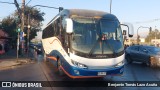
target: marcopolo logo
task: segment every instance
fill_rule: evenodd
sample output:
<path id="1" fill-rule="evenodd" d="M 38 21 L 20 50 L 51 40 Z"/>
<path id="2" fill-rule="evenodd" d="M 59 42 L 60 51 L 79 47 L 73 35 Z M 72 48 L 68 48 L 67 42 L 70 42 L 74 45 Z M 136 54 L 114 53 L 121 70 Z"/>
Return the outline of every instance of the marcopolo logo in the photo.
<path id="1" fill-rule="evenodd" d="M 11 82 L 2 82 L 2 87 L 11 87 Z"/>

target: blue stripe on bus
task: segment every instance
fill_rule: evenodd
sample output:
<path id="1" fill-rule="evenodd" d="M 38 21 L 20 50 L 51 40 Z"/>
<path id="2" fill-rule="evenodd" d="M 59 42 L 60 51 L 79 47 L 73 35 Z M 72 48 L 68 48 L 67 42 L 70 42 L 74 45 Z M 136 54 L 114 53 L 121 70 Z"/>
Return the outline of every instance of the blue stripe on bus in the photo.
<path id="1" fill-rule="evenodd" d="M 59 56 L 61 57 L 59 57 L 61 61 L 63 64 L 61 65 L 66 72 L 71 75 L 74 76 L 99 76 L 97 75 L 98 73 L 99 72 L 106 72 L 108 76 L 109 75 L 119 75 L 123 74 L 123 70 L 124 66 L 118 67 L 107 69 L 100 69 L 102 70 L 92 69 L 93 70 L 79 68 L 75 66 L 71 66 L 64 58 L 61 54 L 60 56 L 60 53 L 58 51 L 54 50 L 54 52 L 53 50 L 51 54 L 50 52 L 50 56 L 55 56 L 55 54 Z M 79 75 L 75 74 L 74 70 L 80 71 L 79 72 L 80 74 Z M 56 61 L 51 60 L 52 64 L 53 62 L 55 66 L 55 64 L 54 62 Z"/>
<path id="2" fill-rule="evenodd" d="M 68 72 L 70 75 L 75 76 L 99 76 L 97 75 L 99 71 L 100 72 L 106 72 L 108 76 L 109 75 L 119 75 L 123 74 L 123 70 L 124 66 L 119 67 L 110 69 L 105 69 L 97 70 L 91 69 L 93 70 L 85 69 L 84 69 L 76 67 L 69 65 L 69 63 L 64 60 L 63 63 L 62 67 L 64 68 L 66 72 Z M 80 75 L 75 74 L 74 71 L 75 70 L 79 71 Z"/>

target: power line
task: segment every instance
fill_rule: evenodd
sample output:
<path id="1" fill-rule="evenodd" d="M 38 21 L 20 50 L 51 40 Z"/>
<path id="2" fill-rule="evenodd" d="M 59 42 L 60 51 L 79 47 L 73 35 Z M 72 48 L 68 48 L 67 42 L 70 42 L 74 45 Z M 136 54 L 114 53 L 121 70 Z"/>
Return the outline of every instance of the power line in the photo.
<path id="1" fill-rule="evenodd" d="M 155 19 L 144 21 L 132 22 L 136 24 L 146 23 L 150 23 L 158 21 L 160 21 L 160 18 L 156 18 L 158 19 Z"/>
<path id="2" fill-rule="evenodd" d="M 27 6 L 32 0 L 28 1 L 29 2 L 25 5 Z"/>
<path id="3" fill-rule="evenodd" d="M 16 3 L 4 2 L 0 1 L 0 3 L 5 3 L 10 4 L 14 4 Z"/>

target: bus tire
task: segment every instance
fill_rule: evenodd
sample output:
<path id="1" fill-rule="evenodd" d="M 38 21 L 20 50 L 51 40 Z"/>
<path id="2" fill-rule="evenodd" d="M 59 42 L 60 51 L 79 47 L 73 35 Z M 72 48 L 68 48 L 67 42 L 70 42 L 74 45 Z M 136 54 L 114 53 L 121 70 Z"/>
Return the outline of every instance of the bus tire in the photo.
<path id="1" fill-rule="evenodd" d="M 59 75 L 62 76 L 64 75 L 64 73 L 60 66 L 61 66 L 61 62 L 59 58 L 57 58 L 57 66 Z"/>

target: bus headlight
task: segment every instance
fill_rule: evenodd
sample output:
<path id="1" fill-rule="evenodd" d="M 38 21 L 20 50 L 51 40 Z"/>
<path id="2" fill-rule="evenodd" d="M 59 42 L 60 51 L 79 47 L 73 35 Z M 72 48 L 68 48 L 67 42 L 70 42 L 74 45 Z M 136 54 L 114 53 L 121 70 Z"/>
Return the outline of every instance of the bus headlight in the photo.
<path id="1" fill-rule="evenodd" d="M 87 69 L 88 67 L 87 66 L 76 61 L 71 60 L 72 63 L 76 66 L 80 68 Z"/>
<path id="2" fill-rule="evenodd" d="M 115 67 L 119 67 L 123 65 L 124 65 L 124 61 L 121 62 L 116 65 L 115 66 Z"/>

